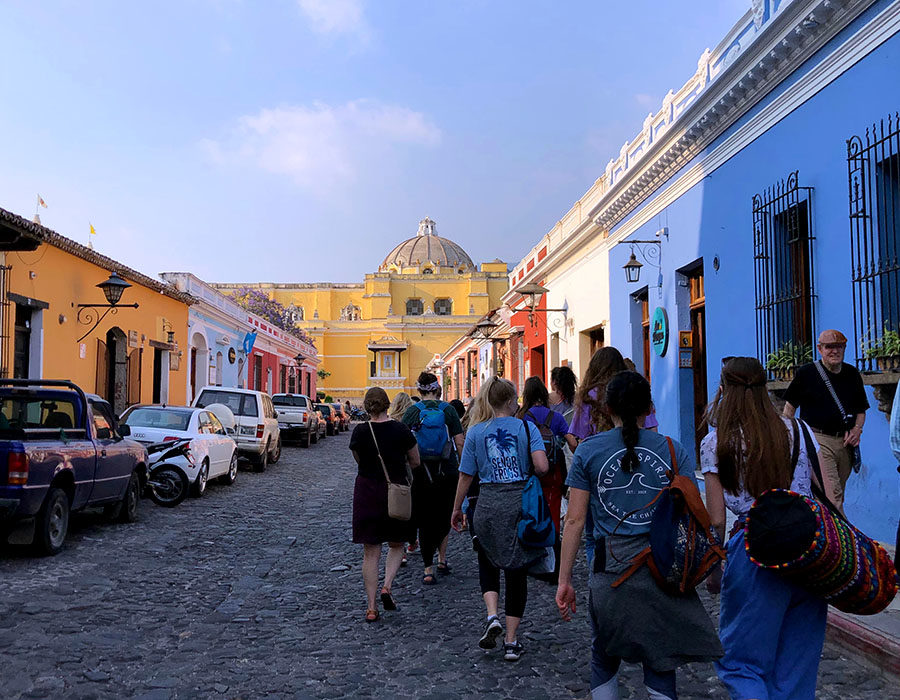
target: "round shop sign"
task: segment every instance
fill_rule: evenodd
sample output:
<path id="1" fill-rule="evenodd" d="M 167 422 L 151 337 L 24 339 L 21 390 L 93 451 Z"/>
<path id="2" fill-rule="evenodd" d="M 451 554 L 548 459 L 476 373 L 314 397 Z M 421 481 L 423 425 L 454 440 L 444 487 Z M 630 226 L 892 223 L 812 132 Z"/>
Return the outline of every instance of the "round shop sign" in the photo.
<path id="1" fill-rule="evenodd" d="M 665 309 L 661 307 L 657 307 L 654 312 L 651 322 L 650 337 L 650 341 L 654 351 L 659 357 L 665 356 L 667 350 L 669 338 L 669 327 L 667 315 Z"/>
<path id="2" fill-rule="evenodd" d="M 230 364 L 234 364 L 236 359 L 236 352 L 234 348 L 232 347 L 233 348 L 229 348 L 228 355 L 228 360 Z"/>

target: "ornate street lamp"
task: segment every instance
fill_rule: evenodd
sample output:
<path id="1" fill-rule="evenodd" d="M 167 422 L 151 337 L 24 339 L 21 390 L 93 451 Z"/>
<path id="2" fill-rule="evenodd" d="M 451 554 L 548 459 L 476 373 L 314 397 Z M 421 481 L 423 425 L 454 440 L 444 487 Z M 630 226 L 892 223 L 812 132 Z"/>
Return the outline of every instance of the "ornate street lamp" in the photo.
<path id="1" fill-rule="evenodd" d="M 123 292 L 132 285 L 113 271 L 107 280 L 95 286 L 103 291 L 107 304 L 77 304 L 78 311 L 76 318 L 77 322 L 82 325 L 91 325 L 90 329 L 75 342 L 79 343 L 94 331 L 103 319 L 110 313 L 115 314 L 118 308 L 139 308 L 138 303 L 119 305 Z M 96 309 L 106 309 L 101 315 Z"/>
<path id="2" fill-rule="evenodd" d="M 668 228 L 664 227 L 657 232 L 657 239 L 647 240 L 640 240 L 636 239 L 619 241 L 616 245 L 627 244 L 631 246 L 631 255 L 623 267 L 627 283 L 637 283 L 640 279 L 642 264 L 636 257 L 635 252 L 639 253 L 645 262 L 659 270 L 657 285 L 661 296 L 662 289 L 661 253 L 662 249 L 661 237 L 665 236 L 668 240 Z"/>
<path id="3" fill-rule="evenodd" d="M 625 271 L 626 279 L 627 283 L 635 283 L 639 281 L 640 275 L 640 271 L 643 265 L 637 260 L 633 250 L 628 261 L 623 267 Z"/>
<path id="4" fill-rule="evenodd" d="M 495 332 L 499 325 L 491 321 L 487 318 L 480 321 L 475 325 L 470 333 L 471 337 L 476 340 L 483 339 L 485 340 L 490 339 L 491 335 Z"/>
<path id="5" fill-rule="evenodd" d="M 533 327 L 536 325 L 534 318 L 534 313 L 551 313 L 558 312 L 563 314 L 567 314 L 568 308 L 556 309 L 540 309 L 536 308 L 539 302 L 538 298 L 550 291 L 541 285 L 534 282 L 530 282 L 514 290 L 515 293 L 521 295 L 526 301 L 526 307 L 528 311 L 529 324 Z"/>

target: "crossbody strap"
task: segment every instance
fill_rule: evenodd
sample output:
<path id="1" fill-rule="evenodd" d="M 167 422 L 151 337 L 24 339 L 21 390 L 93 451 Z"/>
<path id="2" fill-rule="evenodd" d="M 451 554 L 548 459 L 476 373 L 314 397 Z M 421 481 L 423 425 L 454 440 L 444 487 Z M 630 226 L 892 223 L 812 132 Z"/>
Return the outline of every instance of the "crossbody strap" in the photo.
<path id="1" fill-rule="evenodd" d="M 526 479 L 534 474 L 534 467 L 533 460 L 531 452 L 531 447 L 530 430 L 528 425 L 528 421 L 523 419 L 522 421 L 524 425 L 526 431 L 527 441 L 527 451 L 529 467 L 528 474 L 526 477 Z"/>
<path id="2" fill-rule="evenodd" d="M 814 363 L 819 374 L 825 384 L 837 407 L 840 413 L 842 423 L 847 414 L 835 390 L 821 362 L 816 362 Z"/>

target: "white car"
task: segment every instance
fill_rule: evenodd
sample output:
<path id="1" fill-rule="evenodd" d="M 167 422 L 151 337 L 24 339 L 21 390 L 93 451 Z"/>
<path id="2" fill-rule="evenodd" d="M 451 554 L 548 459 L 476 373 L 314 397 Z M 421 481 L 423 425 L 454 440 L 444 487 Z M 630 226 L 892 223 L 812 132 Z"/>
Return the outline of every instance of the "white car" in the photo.
<path id="1" fill-rule="evenodd" d="M 276 463 L 280 457 L 282 449 L 282 443 L 278 421 L 278 416 L 270 396 L 263 392 L 245 389 L 215 386 L 204 386 L 192 403 L 195 408 L 209 407 L 213 404 L 223 404 L 233 413 L 236 424 L 235 439 L 240 455 L 249 459 L 253 463 L 254 471 L 263 472 L 269 463 Z"/>
<path id="2" fill-rule="evenodd" d="M 144 445 L 186 438 L 190 438 L 189 453 L 183 458 L 179 458 L 178 465 L 184 470 L 192 484 L 192 494 L 198 498 L 204 494 L 209 479 L 220 478 L 226 484 L 233 484 L 237 474 L 237 447 L 234 439 L 229 436 L 216 414 L 211 411 L 197 408 L 148 405 L 135 405 L 126 410 L 120 422 L 129 426 L 132 438 Z"/>

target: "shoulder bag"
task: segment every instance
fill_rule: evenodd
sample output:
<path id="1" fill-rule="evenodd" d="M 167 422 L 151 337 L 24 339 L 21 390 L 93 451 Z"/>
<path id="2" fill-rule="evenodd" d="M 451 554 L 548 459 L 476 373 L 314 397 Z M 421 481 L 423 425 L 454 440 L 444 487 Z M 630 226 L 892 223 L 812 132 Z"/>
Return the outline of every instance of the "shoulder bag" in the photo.
<path id="1" fill-rule="evenodd" d="M 760 568 L 768 569 L 844 612 L 861 615 L 881 612 L 893 601 L 898 589 L 897 570 L 884 548 L 852 525 L 830 501 L 821 489 L 822 475 L 814 444 L 806 426 L 793 421 L 794 455 L 798 453 L 802 430 L 810 466 L 819 483 L 812 485 L 813 498 L 785 489 L 770 489 L 758 497 L 748 513 L 744 524 L 745 548 L 749 559 Z"/>
<path id="2" fill-rule="evenodd" d="M 834 388 L 821 362 L 815 362 L 816 369 L 827 388 L 839 411 L 845 430 L 849 431 L 855 424 L 855 415 L 847 413 Z M 853 447 L 849 447 L 851 466 L 854 472 L 858 473 L 861 468 L 861 453 L 858 445 Z"/>
<path id="3" fill-rule="evenodd" d="M 388 488 L 387 496 L 388 506 L 388 516 L 392 519 L 403 521 L 410 521 L 412 514 L 412 500 L 411 487 L 409 483 L 403 484 L 392 483 L 389 474 L 379 448 L 371 422 L 370 420 L 368 423 L 380 462 L 381 462 Z"/>

